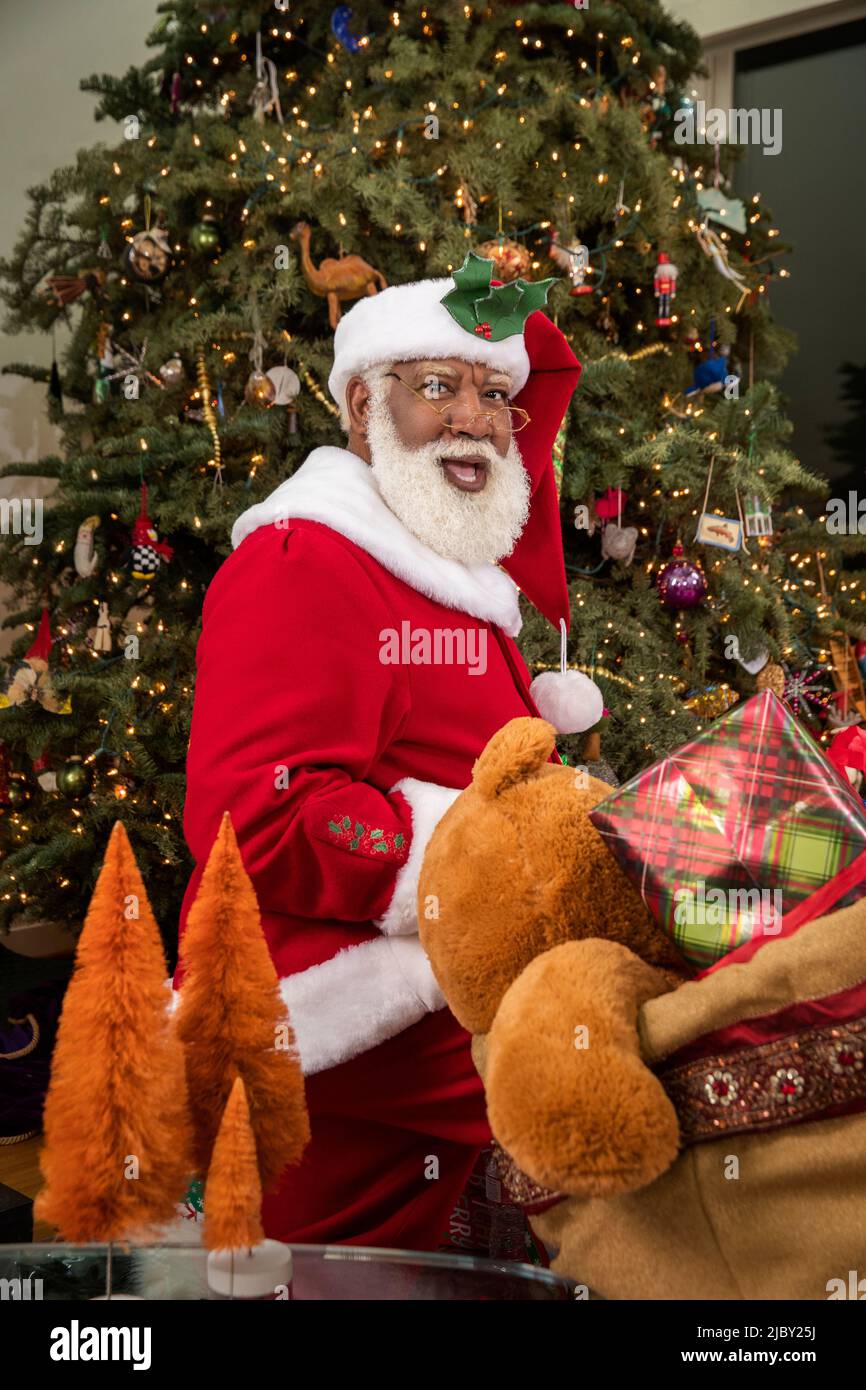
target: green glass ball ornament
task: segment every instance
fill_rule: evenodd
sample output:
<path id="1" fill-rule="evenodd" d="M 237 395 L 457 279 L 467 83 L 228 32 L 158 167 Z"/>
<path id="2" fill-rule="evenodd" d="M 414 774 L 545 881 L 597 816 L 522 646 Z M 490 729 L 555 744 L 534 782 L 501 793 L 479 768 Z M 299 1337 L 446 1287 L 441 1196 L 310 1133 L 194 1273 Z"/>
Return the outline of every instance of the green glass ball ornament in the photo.
<path id="1" fill-rule="evenodd" d="M 190 249 L 199 254 L 215 254 L 221 249 L 221 233 L 218 223 L 212 218 L 205 218 L 192 226 L 189 235 L 189 241 Z"/>
<path id="2" fill-rule="evenodd" d="M 30 801 L 32 796 L 32 787 L 24 774 L 19 772 L 10 774 L 7 792 L 7 804 L 14 808 L 22 807 Z"/>
<path id="3" fill-rule="evenodd" d="M 69 799 L 79 799 L 88 794 L 92 785 L 92 774 L 90 768 L 76 755 L 69 759 L 57 772 L 57 789 L 61 794 Z"/>

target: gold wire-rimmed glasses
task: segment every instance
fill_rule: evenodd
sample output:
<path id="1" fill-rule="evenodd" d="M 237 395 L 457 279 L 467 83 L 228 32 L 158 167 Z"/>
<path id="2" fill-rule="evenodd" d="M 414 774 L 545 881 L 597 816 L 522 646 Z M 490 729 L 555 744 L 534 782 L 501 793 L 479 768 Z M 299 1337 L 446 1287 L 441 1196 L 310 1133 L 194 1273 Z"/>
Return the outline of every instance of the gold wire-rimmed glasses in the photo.
<path id="1" fill-rule="evenodd" d="M 509 404 L 505 404 L 492 411 L 474 412 L 468 418 L 473 421 L 480 416 L 489 420 L 494 431 L 498 426 L 497 417 L 502 417 L 503 411 L 507 413 L 512 434 L 518 432 L 530 423 L 531 417 L 527 411 Z M 387 372 L 386 376 L 395 378 L 410 391 L 439 415 L 444 426 L 452 430 L 464 427 L 452 424 L 450 420 L 445 418 L 446 412 L 454 410 L 454 403 L 449 403 L 443 406 L 437 406 L 417 389 L 413 387 L 395 372 Z"/>

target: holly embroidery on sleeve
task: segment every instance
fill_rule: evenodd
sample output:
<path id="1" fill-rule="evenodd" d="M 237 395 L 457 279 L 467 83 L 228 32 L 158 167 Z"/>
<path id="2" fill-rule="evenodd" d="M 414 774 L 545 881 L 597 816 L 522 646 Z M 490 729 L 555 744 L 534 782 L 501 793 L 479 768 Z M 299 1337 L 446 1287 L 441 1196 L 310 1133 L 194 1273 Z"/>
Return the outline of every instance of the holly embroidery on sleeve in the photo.
<path id="1" fill-rule="evenodd" d="M 405 835 L 401 832 L 394 832 L 372 827 L 359 821 L 353 821 L 350 816 L 344 815 L 341 819 L 328 821 L 328 830 L 338 843 L 351 851 L 359 851 L 366 854 L 378 853 L 395 855 L 400 858 L 404 858 Z"/>

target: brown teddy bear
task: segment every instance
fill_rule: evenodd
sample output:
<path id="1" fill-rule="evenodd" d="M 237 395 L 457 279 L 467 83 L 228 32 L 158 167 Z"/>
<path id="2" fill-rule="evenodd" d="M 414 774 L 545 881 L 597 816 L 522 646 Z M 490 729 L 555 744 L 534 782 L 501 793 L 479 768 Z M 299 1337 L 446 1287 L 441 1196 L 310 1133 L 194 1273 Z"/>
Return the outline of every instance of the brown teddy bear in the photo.
<path id="1" fill-rule="evenodd" d="M 697 979 L 615 862 L 586 814 L 611 791 L 573 767 L 551 763 L 556 731 L 544 720 L 520 717 L 495 734 L 475 765 L 472 782 L 440 821 L 426 850 L 417 899 L 422 942 L 453 1013 L 471 1033 L 507 1191 L 526 1208 L 536 1234 L 558 1254 L 552 1267 L 607 1298 L 827 1298 L 852 1269 L 866 1265 L 866 899 L 763 946 L 747 964 L 724 967 Z"/>

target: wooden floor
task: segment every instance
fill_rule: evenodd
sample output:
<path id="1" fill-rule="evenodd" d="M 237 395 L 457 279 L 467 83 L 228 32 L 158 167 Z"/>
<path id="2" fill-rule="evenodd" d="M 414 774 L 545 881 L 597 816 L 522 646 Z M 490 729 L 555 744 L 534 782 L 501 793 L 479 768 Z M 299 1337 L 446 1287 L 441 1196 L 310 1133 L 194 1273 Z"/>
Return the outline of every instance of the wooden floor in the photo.
<path id="1" fill-rule="evenodd" d="M 38 1164 L 42 1139 L 41 1135 L 14 1145 L 0 1145 L 0 1182 L 29 1197 L 35 1198 L 42 1185 L 42 1177 Z M 53 1240 L 57 1231 L 51 1224 L 34 1220 L 34 1241 Z"/>

